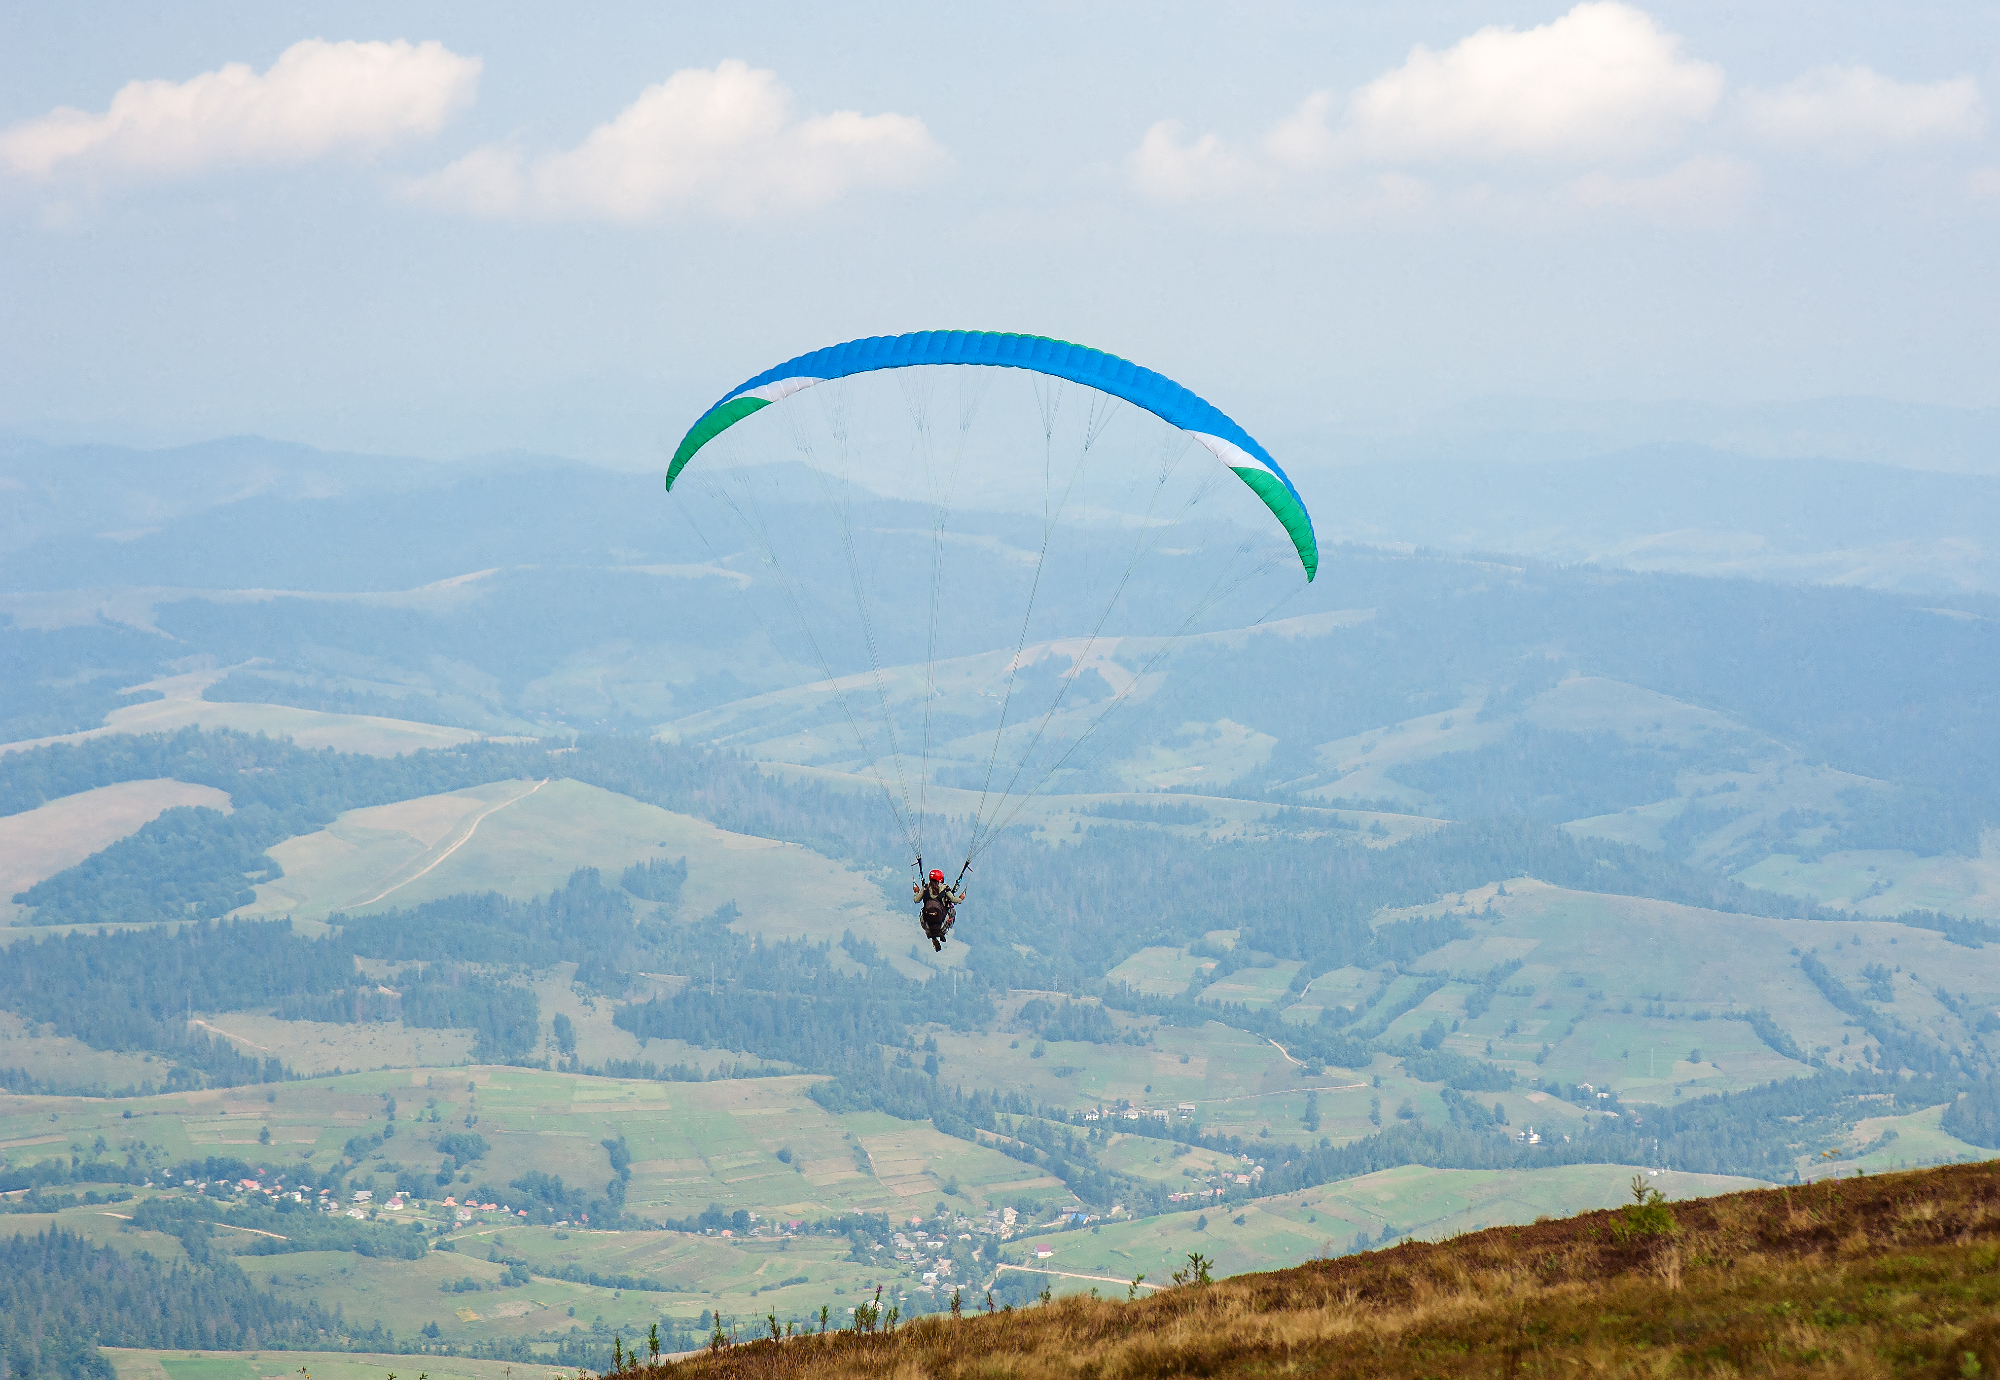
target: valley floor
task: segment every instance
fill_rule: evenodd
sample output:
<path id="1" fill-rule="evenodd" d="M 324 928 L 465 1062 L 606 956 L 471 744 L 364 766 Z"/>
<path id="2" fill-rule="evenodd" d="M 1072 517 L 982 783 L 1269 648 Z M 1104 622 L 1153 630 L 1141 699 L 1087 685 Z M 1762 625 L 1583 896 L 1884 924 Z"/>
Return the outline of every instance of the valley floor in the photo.
<path id="1" fill-rule="evenodd" d="M 348 1352 L 263 1351 L 243 1352 L 172 1352 L 131 1348 L 101 1347 L 118 1380 L 301 1380 L 302 1369 L 315 1380 L 384 1380 L 384 1376 L 420 1369 L 432 1380 L 510 1380 L 514 1371 L 533 1369 L 513 1362 L 452 1357 L 426 1357 Z M 410 1366 L 414 1359 L 422 1359 L 421 1367 Z"/>

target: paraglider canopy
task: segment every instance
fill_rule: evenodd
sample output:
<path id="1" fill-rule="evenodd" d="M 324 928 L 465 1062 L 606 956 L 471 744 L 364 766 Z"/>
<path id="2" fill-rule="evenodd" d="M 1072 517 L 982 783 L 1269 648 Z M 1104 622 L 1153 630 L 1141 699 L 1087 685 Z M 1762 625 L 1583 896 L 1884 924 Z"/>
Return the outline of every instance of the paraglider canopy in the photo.
<path id="1" fill-rule="evenodd" d="M 1241 637 L 1309 588 L 1319 562 L 1312 521 L 1295 487 L 1266 449 L 1220 409 L 1165 376 L 1091 347 L 1039 336 L 978 331 L 938 331 L 859 339 L 804 354 L 743 382 L 697 418 L 671 456 L 666 488 L 684 493 L 687 467 L 702 457 L 693 480 L 740 529 L 750 547 L 726 554 L 708 546 L 718 574 L 742 556 L 755 555 L 799 630 L 793 654 L 808 653 L 821 678 L 685 717 L 668 727 L 722 744 L 764 743 L 781 759 L 870 781 L 911 848 L 919 899 L 948 911 L 974 859 L 1058 778 L 1125 788 L 1131 756 L 1112 766 L 1071 765 L 1107 717 L 1129 702 L 1169 707 L 1165 658 L 1199 643 L 1210 666 L 1241 647 Z M 987 515 L 949 531 L 954 490 L 968 452 L 999 461 L 981 479 L 1024 495 L 1038 484 L 1041 510 Z M 1203 509 L 1213 495 L 1241 505 L 1247 487 L 1278 520 L 1290 540 L 1282 546 Z M 937 813 L 967 841 L 957 882 L 925 866 L 927 823 Z M 877 477 L 896 464 L 922 467 L 879 514 L 849 475 L 857 455 Z M 875 425 L 866 401 L 899 396 L 909 429 Z M 1124 408 L 1147 415 L 1132 436 L 1098 445 L 1112 417 Z M 788 405 L 768 422 L 736 430 L 737 423 L 809 389 L 817 406 Z M 988 405 L 988 392 L 1033 400 L 1035 412 Z M 764 463 L 787 436 L 803 466 Z M 983 408 L 997 449 L 970 441 Z M 1066 387 L 1088 396 L 1063 420 Z M 1220 615 L 1238 626 L 1195 631 Z M 844 724 L 856 756 L 834 742 Z"/>
<path id="2" fill-rule="evenodd" d="M 810 352 L 753 377 L 721 399 L 698 419 L 679 444 L 666 473 L 669 492 L 683 469 L 710 440 L 753 413 L 815 384 L 866 372 L 931 365 L 968 365 L 1023 369 L 1078 383 L 1126 401 L 1187 432 L 1254 491 L 1288 532 L 1309 582 L 1317 572 L 1317 546 L 1310 516 L 1292 483 L 1266 449 L 1221 410 L 1167 377 L 1100 350 L 1046 337 L 983 331 L 933 331 L 860 339 Z"/>

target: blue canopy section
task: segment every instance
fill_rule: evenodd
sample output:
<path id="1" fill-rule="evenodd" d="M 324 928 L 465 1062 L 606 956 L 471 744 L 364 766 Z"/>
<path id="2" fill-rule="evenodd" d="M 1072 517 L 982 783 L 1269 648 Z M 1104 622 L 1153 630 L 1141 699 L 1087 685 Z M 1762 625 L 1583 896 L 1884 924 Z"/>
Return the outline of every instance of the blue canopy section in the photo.
<path id="1" fill-rule="evenodd" d="M 782 396 L 816 382 L 887 369 L 933 365 L 973 365 L 1024 369 L 1071 381 L 1120 398 L 1197 437 L 1264 500 L 1292 536 L 1309 580 L 1316 571 L 1317 548 L 1309 516 L 1295 487 L 1266 449 L 1220 409 L 1163 375 L 1106 352 L 1052 338 L 1001 332 L 932 331 L 854 340 L 804 354 L 757 375 L 729 393 L 696 422 L 677 449 L 665 478 L 669 490 L 683 467 L 715 435 Z"/>

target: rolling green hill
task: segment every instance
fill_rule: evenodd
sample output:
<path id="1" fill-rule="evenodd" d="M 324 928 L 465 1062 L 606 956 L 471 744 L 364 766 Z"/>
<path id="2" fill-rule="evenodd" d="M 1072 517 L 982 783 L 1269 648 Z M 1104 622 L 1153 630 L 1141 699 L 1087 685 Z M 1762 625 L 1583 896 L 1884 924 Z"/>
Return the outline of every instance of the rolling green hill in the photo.
<path id="1" fill-rule="evenodd" d="M 734 901 L 745 932 L 833 941 L 848 928 L 900 953 L 911 940 L 904 918 L 888 916 L 881 893 L 869 880 L 809 850 L 730 831 L 574 780 L 512 781 L 347 812 L 322 831 L 288 840 L 272 851 L 285 875 L 259 888 L 257 900 L 234 914 L 323 920 L 334 910 L 360 914 L 488 888 L 520 899 L 547 892 L 582 866 L 612 874 L 653 859 L 688 859 L 689 873 L 681 904 L 699 914 Z"/>

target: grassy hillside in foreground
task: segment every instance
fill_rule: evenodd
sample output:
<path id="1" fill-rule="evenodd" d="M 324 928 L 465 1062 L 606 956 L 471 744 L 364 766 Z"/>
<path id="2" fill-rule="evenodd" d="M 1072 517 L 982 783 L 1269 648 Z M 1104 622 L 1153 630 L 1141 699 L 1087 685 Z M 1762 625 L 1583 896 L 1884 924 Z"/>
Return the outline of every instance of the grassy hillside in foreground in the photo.
<path id="1" fill-rule="evenodd" d="M 1212 1274 L 1230 1276 L 1351 1253 L 1378 1241 L 1385 1247 L 1401 1236 L 1436 1241 L 1502 1224 L 1519 1224 L 1627 1201 L 1634 1166 L 1591 1164 L 1535 1170 L 1466 1170 L 1407 1165 L 1293 1194 L 1270 1196 L 1226 1210 L 1216 1208 L 1103 1224 L 1099 1230 L 1035 1238 L 1035 1246 L 1053 1252 L 1048 1258 L 1003 1268 L 1006 1275 L 1039 1274 L 1054 1294 L 1085 1293 L 1105 1276 L 1127 1280 L 1140 1271 L 1163 1284 L 1192 1249 L 1213 1260 Z M 1764 1185 L 1754 1179 L 1655 1170 L 1647 1182 L 1679 1201 Z"/>
<path id="2" fill-rule="evenodd" d="M 1189 1283 L 1131 1303 L 1076 1296 L 996 1316 L 925 1319 L 904 1329 L 735 1345 L 658 1369 L 674 1377 L 1023 1377 L 1313 1374 L 1358 1377 L 1723 1374 L 1942 1377 L 1992 1375 L 2000 1356 L 2000 1166 L 1985 1164 L 1750 1192 L 1686 1203 L 1603 1211 L 1205 1284 Z"/>

